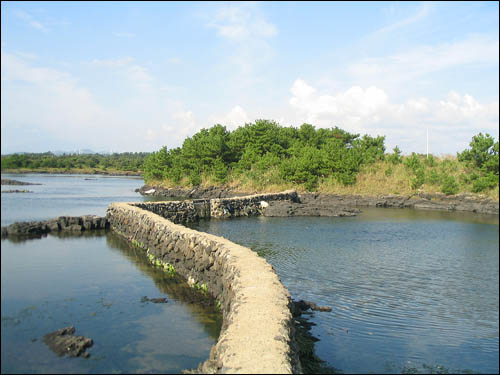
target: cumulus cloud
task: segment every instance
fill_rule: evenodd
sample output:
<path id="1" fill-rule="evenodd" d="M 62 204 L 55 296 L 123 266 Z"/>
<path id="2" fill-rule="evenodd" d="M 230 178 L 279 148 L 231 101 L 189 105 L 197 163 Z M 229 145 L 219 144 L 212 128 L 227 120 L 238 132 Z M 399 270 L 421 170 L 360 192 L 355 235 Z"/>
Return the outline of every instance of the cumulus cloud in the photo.
<path id="1" fill-rule="evenodd" d="M 236 105 L 227 113 L 222 115 L 216 116 L 211 117 L 211 123 L 216 124 L 216 123 L 220 124 L 224 126 L 229 130 L 233 130 L 240 126 L 242 126 L 250 122 L 250 118 L 244 109 L 240 106 Z"/>
<path id="2" fill-rule="evenodd" d="M 431 128 L 436 140 L 440 142 L 444 151 L 457 149 L 456 144 L 466 145 L 472 136 L 481 131 L 498 135 L 499 108 L 497 100 L 490 103 L 481 103 L 467 93 L 462 95 L 452 90 L 444 100 L 433 101 L 426 98 L 412 98 L 402 103 L 393 103 L 386 92 L 378 87 L 372 86 L 365 88 L 354 86 L 344 91 L 333 94 L 322 94 L 302 79 L 297 79 L 293 84 L 290 90 L 292 96 L 289 101 L 290 106 L 295 112 L 295 125 L 305 122 L 321 127 L 330 127 L 337 126 L 351 132 L 374 135 L 387 135 L 388 145 L 403 144 L 408 149 L 415 151 L 415 145 L 411 145 L 412 140 L 418 139 L 427 128 Z"/>

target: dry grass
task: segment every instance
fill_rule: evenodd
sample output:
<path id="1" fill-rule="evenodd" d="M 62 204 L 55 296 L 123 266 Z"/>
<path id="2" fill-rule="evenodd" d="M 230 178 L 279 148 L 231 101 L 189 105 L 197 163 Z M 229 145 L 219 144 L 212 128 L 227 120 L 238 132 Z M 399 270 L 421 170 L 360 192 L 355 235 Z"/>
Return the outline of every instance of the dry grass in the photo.
<path id="1" fill-rule="evenodd" d="M 408 196 L 419 192 L 428 193 L 441 193 L 441 183 L 433 184 L 425 183 L 416 190 L 412 189 L 411 184 L 415 177 L 414 173 L 402 164 L 394 165 L 386 160 L 370 165 L 364 166 L 358 174 L 354 185 L 344 185 L 340 183 L 332 176 L 320 180 L 316 192 L 344 195 L 378 196 L 395 195 Z M 263 172 L 247 171 L 242 174 L 231 173 L 227 178 L 227 182 L 223 184 L 217 181 L 213 175 L 201 175 L 201 187 L 224 185 L 237 191 L 249 193 L 260 193 L 277 192 L 295 188 L 299 193 L 307 191 L 304 186 L 284 181 L 279 176 L 279 170 L 277 166 Z M 436 162 L 434 166 L 425 165 L 426 175 L 432 170 L 440 174 L 452 175 L 458 183 L 461 179 L 460 175 L 470 174 L 465 165 L 459 162 L 455 156 L 447 155 L 440 157 L 434 157 Z M 183 178 L 180 183 L 176 184 L 169 180 L 157 181 L 152 181 L 148 184 L 166 188 L 179 186 L 187 188 L 191 186 L 188 178 Z M 479 197 L 489 197 L 496 201 L 500 200 L 498 187 L 482 194 L 472 194 Z M 458 193 L 471 193 L 471 184 L 460 183 Z"/>

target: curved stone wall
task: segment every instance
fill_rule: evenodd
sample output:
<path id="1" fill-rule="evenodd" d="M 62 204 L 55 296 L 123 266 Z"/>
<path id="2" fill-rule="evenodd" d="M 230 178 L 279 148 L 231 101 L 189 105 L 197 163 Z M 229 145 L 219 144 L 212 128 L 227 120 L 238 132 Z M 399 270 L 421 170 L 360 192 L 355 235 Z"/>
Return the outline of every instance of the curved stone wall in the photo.
<path id="1" fill-rule="evenodd" d="M 215 297 L 220 304 L 224 320 L 219 339 L 212 349 L 209 359 L 199 366 L 198 371 L 204 373 L 300 373 L 301 368 L 294 349 L 293 337 L 294 331 L 290 294 L 280 281 L 272 266 L 250 249 L 243 247 L 221 237 L 199 232 L 174 223 L 155 213 L 141 208 L 139 204 L 113 203 L 108 207 L 107 216 L 111 228 L 145 249 L 151 257 L 169 267 L 173 266 L 177 272 L 187 278 L 188 282 L 208 291 Z"/>

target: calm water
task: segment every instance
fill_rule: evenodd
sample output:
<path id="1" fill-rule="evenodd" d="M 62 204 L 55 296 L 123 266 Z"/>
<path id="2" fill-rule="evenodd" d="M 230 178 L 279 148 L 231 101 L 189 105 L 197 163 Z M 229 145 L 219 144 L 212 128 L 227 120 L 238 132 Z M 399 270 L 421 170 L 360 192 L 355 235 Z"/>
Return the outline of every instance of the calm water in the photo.
<path id="1" fill-rule="evenodd" d="M 1 373 L 179 373 L 182 369 L 193 368 L 206 359 L 220 332 L 221 316 L 213 305 L 213 301 L 191 288 L 181 278 L 172 278 L 150 266 L 143 252 L 111 232 L 100 231 L 80 235 L 62 236 L 51 235 L 38 239 L 19 241 L 1 240 Z M 107 205 L 113 201 L 143 201 L 142 197 L 133 190 L 143 185 L 143 180 L 123 177 L 48 175 L 1 175 L 5 178 L 43 183 L 45 185 L 20 187 L 35 193 L 2 194 L 2 226 L 20 220 L 41 220 L 63 215 L 97 214 L 104 215 Z M 59 358 L 42 342 L 43 334 L 74 324 L 77 335 L 83 335 L 94 339 L 94 344 L 89 350 L 91 358 Z M 150 298 L 167 297 L 169 303 L 161 304 L 140 301 L 144 295 Z M 21 188 L 17 186 L 1 186 L 3 190 Z"/>
<path id="2" fill-rule="evenodd" d="M 263 217 L 201 222 L 193 227 L 200 230 L 222 236 L 253 249 L 271 263 L 294 299 L 303 299 L 333 307 L 332 312 L 315 312 L 311 318 L 316 323 L 311 332 L 321 340 L 315 344 L 317 354 L 332 366 L 347 373 L 454 372 L 470 372 L 499 373 L 499 236 L 498 216 L 458 213 L 391 209 L 363 209 L 363 213 L 353 218 L 267 218 Z"/>
<path id="3" fill-rule="evenodd" d="M 143 185 L 143 179 L 139 177 L 123 177 L 88 175 L 15 174 L 2 174 L 1 177 L 26 182 L 43 184 L 22 186 L 12 185 L 2 185 L 0 190 L 29 190 L 33 193 L 1 193 L 1 225 L 4 226 L 19 221 L 43 220 L 60 216 L 76 216 L 90 214 L 104 216 L 108 205 L 115 201 L 144 201 L 143 196 L 133 191 Z"/>

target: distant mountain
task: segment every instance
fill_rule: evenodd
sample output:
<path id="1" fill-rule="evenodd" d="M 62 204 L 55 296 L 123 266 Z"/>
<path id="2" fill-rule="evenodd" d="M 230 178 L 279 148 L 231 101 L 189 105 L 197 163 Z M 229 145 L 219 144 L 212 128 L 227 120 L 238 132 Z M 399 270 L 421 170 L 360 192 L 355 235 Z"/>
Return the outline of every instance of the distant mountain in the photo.
<path id="1" fill-rule="evenodd" d="M 59 156 L 59 155 L 70 154 L 96 154 L 96 152 L 92 150 L 88 149 L 78 149 L 80 150 L 67 151 L 63 151 L 59 150 L 55 151 L 51 151 L 53 154 Z"/>

